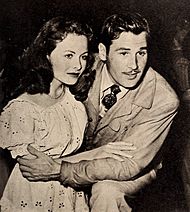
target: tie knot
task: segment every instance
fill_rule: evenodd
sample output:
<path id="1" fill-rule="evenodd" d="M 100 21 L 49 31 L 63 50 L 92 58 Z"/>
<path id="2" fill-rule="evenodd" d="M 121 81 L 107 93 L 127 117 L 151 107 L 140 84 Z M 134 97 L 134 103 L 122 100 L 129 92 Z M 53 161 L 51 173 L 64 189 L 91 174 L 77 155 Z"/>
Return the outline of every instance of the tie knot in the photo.
<path id="1" fill-rule="evenodd" d="M 116 95 L 120 92 L 122 91 L 120 90 L 119 86 L 114 84 L 114 85 L 111 86 L 111 92 Z"/>
<path id="2" fill-rule="evenodd" d="M 106 109 L 110 109 L 117 101 L 117 96 L 116 96 L 120 91 L 121 93 L 121 91 L 118 85 L 113 85 L 109 88 L 111 88 L 111 93 L 106 95 L 103 99 L 102 102 L 102 103 L 105 107 Z"/>

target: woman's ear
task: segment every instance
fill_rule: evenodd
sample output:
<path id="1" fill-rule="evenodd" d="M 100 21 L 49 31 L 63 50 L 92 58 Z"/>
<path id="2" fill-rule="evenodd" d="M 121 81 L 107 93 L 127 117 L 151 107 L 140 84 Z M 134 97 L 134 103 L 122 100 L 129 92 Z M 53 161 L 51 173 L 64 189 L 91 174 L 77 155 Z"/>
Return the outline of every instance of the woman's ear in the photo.
<path id="1" fill-rule="evenodd" d="M 50 62 L 50 56 L 48 55 L 46 55 L 47 58 Z"/>
<path id="2" fill-rule="evenodd" d="M 102 61 L 106 61 L 106 48 L 104 44 L 100 43 L 99 43 L 98 47 L 99 51 L 99 56 Z"/>

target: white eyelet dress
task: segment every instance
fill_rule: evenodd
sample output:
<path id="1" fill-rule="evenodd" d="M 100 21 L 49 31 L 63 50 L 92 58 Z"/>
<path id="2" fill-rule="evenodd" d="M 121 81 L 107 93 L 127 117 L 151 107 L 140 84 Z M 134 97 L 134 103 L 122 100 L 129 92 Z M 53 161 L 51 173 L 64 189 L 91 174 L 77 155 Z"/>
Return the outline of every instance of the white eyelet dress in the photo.
<path id="1" fill-rule="evenodd" d="M 31 143 L 37 149 L 54 158 L 58 158 L 69 154 L 76 151 L 81 145 L 85 128 L 87 121 L 87 117 L 84 106 L 82 103 L 75 100 L 73 95 L 66 89 L 65 95 L 61 101 L 47 108 L 44 108 L 32 102 L 25 99 L 22 95 L 16 99 L 9 102 L 0 116 L 0 146 L 3 148 L 7 148 L 10 150 L 13 157 L 28 155 L 27 145 Z M 18 163 L 16 165 L 11 174 L 0 202 L 2 212 L 62 212 L 84 212 L 89 211 L 86 199 L 86 197 L 82 191 L 76 191 L 69 187 L 66 188 L 57 181 L 41 182 L 30 182 L 23 177 L 19 169 Z"/>

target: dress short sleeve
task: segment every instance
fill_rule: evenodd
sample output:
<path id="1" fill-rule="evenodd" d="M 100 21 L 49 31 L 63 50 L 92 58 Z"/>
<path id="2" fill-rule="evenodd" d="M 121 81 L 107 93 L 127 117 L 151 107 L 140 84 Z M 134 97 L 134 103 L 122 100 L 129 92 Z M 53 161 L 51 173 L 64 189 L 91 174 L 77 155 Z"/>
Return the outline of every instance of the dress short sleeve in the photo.
<path id="1" fill-rule="evenodd" d="M 17 157 L 15 156 L 20 155 L 22 156 L 27 154 L 27 150 L 26 149 L 28 144 L 34 142 L 34 138 L 33 134 L 34 128 L 34 120 L 33 115 L 30 104 L 26 102 L 14 100 L 9 103 L 4 109 L 0 117 L 0 145 L 2 148 L 6 148 L 10 150 L 13 157 Z"/>

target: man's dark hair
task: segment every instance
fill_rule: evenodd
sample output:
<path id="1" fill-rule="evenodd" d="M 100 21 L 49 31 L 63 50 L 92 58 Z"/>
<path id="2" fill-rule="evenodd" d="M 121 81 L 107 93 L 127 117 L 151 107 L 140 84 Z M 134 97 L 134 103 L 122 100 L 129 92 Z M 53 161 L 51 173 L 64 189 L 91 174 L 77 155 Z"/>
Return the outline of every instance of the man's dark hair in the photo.
<path id="1" fill-rule="evenodd" d="M 142 32 L 146 32 L 147 34 L 147 42 L 148 42 L 150 35 L 150 31 L 149 26 L 147 20 L 137 13 L 128 13 L 124 15 L 115 14 L 107 18 L 104 23 L 102 29 L 100 36 L 100 42 L 104 44 L 108 52 L 109 52 L 109 48 L 112 43 L 112 41 L 118 38 L 122 32 L 131 32 L 137 35 L 141 33 Z"/>

